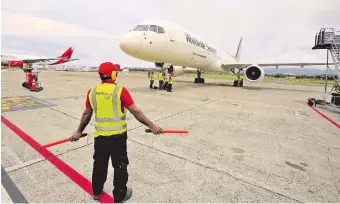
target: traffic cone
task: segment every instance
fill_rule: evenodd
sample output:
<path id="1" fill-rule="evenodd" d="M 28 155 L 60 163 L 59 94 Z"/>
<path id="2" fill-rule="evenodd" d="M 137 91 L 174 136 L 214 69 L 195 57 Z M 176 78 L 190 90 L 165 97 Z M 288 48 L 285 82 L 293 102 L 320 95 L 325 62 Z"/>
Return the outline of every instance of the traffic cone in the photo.
<path id="1" fill-rule="evenodd" d="M 31 91 L 35 91 L 36 90 L 36 86 L 35 82 L 33 82 L 31 87 Z"/>

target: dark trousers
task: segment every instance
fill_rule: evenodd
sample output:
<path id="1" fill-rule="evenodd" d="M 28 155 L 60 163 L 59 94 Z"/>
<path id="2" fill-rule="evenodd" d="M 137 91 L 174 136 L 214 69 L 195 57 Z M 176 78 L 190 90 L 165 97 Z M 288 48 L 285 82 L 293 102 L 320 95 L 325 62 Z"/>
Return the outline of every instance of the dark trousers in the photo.
<path id="1" fill-rule="evenodd" d="M 168 82 L 167 88 L 167 92 L 172 92 L 172 84 L 169 84 Z"/>
<path id="2" fill-rule="evenodd" d="M 167 88 L 168 82 L 166 81 L 163 86 L 162 89 L 166 90 Z"/>
<path id="3" fill-rule="evenodd" d="M 95 138 L 94 143 L 94 153 L 93 157 L 94 161 L 93 165 L 92 184 L 93 195 L 99 195 L 102 191 L 107 178 L 109 160 L 111 156 L 112 165 L 114 169 L 114 174 L 113 185 L 114 187 L 113 194 L 115 202 L 118 202 L 124 199 L 126 194 L 128 178 L 127 166 L 129 162 L 127 154 L 127 132 L 119 135 L 107 136 L 99 136 Z"/>
<path id="4" fill-rule="evenodd" d="M 150 88 L 154 88 L 153 87 L 154 80 L 150 80 Z"/>
<path id="5" fill-rule="evenodd" d="M 163 80 L 159 80 L 159 89 L 162 89 L 163 84 Z"/>

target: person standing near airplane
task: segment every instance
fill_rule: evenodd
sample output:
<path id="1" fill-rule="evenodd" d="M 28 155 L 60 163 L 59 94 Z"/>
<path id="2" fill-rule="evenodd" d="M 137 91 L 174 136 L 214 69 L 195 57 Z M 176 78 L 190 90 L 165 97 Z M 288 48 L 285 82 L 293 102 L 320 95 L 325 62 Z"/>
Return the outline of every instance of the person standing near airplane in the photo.
<path id="1" fill-rule="evenodd" d="M 159 89 L 161 90 L 163 85 L 163 80 L 164 82 L 162 70 L 160 70 L 158 74 L 159 85 Z"/>
<path id="2" fill-rule="evenodd" d="M 169 73 L 169 76 L 167 88 L 167 92 L 172 92 L 172 86 L 174 82 L 173 79 L 173 71 L 170 75 Z"/>
<path id="3" fill-rule="evenodd" d="M 150 87 L 152 90 L 153 86 L 153 85 L 155 77 L 153 72 L 152 71 L 149 75 L 150 79 Z"/>
<path id="4" fill-rule="evenodd" d="M 114 171 L 114 179 L 113 183 L 114 189 L 112 192 L 114 197 L 114 202 L 122 202 L 128 200 L 132 195 L 132 189 L 127 188 L 128 176 L 127 167 L 129 163 L 127 152 L 127 135 L 126 108 L 130 111 L 139 122 L 149 127 L 154 134 L 160 134 L 164 133 L 160 127 L 149 120 L 135 104 L 127 88 L 116 84 L 117 73 L 120 68 L 118 64 L 115 65 L 110 62 L 104 62 L 99 67 L 98 72 L 101 79 L 102 83 L 90 89 L 87 94 L 86 101 L 86 107 L 84 111 L 77 131 L 72 134 L 69 141 L 78 141 L 84 130 L 90 121 L 94 110 L 95 116 L 94 149 L 94 157 L 92 180 L 93 200 L 99 200 L 107 177 L 108 164 L 110 157 Z"/>

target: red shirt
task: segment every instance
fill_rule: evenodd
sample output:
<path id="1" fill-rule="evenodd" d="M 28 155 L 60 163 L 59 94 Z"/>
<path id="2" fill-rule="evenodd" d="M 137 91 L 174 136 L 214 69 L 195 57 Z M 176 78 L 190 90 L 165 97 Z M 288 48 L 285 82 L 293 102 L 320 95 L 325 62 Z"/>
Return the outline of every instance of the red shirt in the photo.
<path id="1" fill-rule="evenodd" d="M 28 77 L 27 81 L 28 79 L 27 83 L 33 83 L 34 78 L 32 73 L 28 73 Z"/>
<path id="2" fill-rule="evenodd" d="M 121 109 L 123 113 L 124 111 L 125 108 L 130 106 L 134 104 L 134 102 L 128 90 L 124 87 L 123 87 L 120 98 L 121 100 Z M 89 94 L 91 89 L 89 89 L 87 93 L 86 101 L 85 105 L 87 106 L 85 107 L 90 107 L 91 109 L 91 106 L 89 100 Z M 107 83 L 115 83 L 113 82 L 104 82 Z M 103 85 L 103 82 L 102 83 Z"/>

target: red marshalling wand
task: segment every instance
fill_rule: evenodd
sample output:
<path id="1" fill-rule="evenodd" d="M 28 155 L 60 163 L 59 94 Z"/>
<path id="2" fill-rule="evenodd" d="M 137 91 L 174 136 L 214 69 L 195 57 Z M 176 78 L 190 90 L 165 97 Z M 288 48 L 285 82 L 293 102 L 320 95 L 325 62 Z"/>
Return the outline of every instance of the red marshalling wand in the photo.
<path id="1" fill-rule="evenodd" d="M 190 132 L 187 130 L 163 130 L 164 133 L 166 134 L 166 133 L 181 134 L 186 134 Z M 147 133 L 151 133 L 153 132 L 149 129 L 146 129 L 145 132 Z"/>
<path id="2" fill-rule="evenodd" d="M 70 140 L 70 138 L 65 138 L 67 139 L 64 139 L 54 142 L 44 145 L 41 146 L 41 148 L 45 148 L 53 146 L 67 142 L 71 141 Z M 83 133 L 80 138 L 84 137 L 88 135 L 87 133 Z"/>

